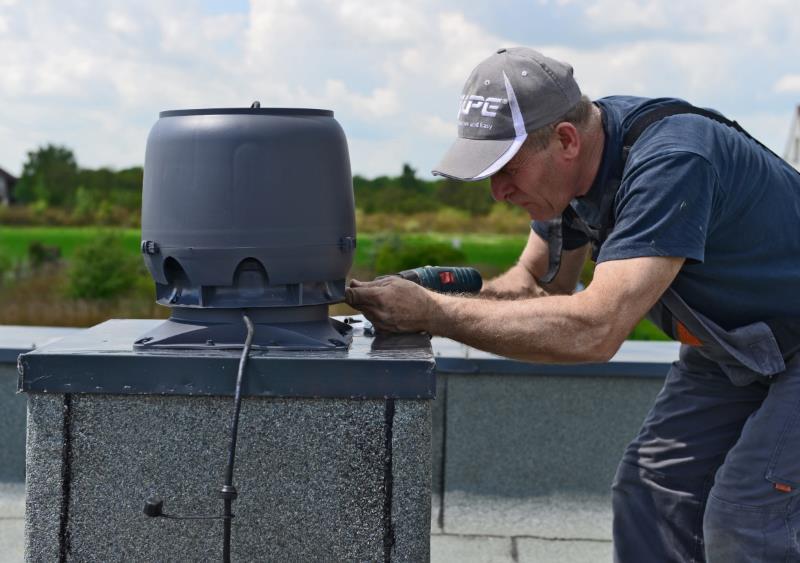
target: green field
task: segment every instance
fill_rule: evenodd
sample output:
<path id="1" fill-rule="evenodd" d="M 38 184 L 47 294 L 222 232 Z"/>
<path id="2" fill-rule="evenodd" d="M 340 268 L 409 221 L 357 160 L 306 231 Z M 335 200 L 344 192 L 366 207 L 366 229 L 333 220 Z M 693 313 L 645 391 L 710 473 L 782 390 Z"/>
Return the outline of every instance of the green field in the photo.
<path id="1" fill-rule="evenodd" d="M 415 234 L 413 235 L 399 235 L 402 241 L 409 244 L 432 240 L 450 242 L 457 238 L 469 263 L 490 266 L 496 269 L 503 269 L 516 262 L 528 236 L 468 234 L 463 235 L 437 234 Z M 75 249 L 93 238 L 105 229 L 95 227 L 75 228 L 20 227 L 0 229 L 0 254 L 15 259 L 22 259 L 26 257 L 29 245 L 36 241 L 46 245 L 59 247 L 63 257 L 68 259 L 73 253 Z M 355 260 L 356 266 L 364 267 L 368 265 L 376 234 L 359 234 Z M 140 232 L 137 228 L 116 230 L 123 238 L 125 245 L 134 254 L 139 252 Z"/>
<path id="2" fill-rule="evenodd" d="M 50 246 L 58 246 L 61 250 L 62 257 L 70 258 L 76 248 L 84 244 L 101 232 L 113 230 L 122 236 L 126 247 L 129 247 L 132 253 L 139 253 L 140 230 L 136 229 L 106 229 L 94 227 L 15 227 L 13 228 L 0 228 L 0 255 L 15 259 L 24 259 L 27 255 L 29 245 L 33 242 L 38 242 Z"/>

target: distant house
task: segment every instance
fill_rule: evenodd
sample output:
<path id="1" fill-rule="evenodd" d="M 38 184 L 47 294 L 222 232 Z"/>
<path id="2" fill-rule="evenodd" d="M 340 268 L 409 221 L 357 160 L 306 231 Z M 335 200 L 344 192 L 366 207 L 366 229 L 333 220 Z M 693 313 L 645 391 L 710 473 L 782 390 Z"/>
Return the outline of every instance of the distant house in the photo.
<path id="1" fill-rule="evenodd" d="M 0 205 L 8 206 L 13 200 L 13 190 L 18 179 L 1 168 L 0 169 Z"/>
<path id="2" fill-rule="evenodd" d="M 800 170 L 800 105 L 798 105 L 795 110 L 789 136 L 784 154 L 784 159 L 797 169 Z"/>

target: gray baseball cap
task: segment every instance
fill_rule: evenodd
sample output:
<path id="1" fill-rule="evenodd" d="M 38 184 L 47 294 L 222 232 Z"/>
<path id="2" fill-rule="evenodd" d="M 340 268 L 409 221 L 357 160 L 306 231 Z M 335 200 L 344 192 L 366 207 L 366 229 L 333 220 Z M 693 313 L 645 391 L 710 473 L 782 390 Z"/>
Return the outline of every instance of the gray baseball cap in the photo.
<path id="1" fill-rule="evenodd" d="M 573 77 L 572 66 L 547 57 L 531 48 L 501 48 L 474 69 L 463 88 L 458 111 L 458 137 L 432 174 L 467 181 L 481 180 L 499 171 L 517 152 L 527 137 L 528 133 L 554 122 L 563 116 L 579 102 L 582 94 Z"/>

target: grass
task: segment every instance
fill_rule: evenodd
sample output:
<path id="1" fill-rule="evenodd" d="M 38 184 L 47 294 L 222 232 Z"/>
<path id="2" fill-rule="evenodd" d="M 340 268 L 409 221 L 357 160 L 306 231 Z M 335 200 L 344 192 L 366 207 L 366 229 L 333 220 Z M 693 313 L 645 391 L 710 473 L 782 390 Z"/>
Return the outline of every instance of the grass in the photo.
<path id="1" fill-rule="evenodd" d="M 165 318 L 170 315 L 168 309 L 154 303 L 154 292 L 148 288 L 136 288 L 130 294 L 118 299 L 102 300 L 69 299 L 65 297 L 65 279 L 61 265 L 49 264 L 26 276 L 23 281 L 11 285 L 0 292 L 0 324 L 11 325 L 86 327 L 95 325 L 111 318 Z"/>
<path id="2" fill-rule="evenodd" d="M 664 332 L 653 323 L 647 319 L 642 319 L 637 325 L 629 336 L 628 340 L 661 341 L 667 341 L 671 340 Z"/>
<path id="3" fill-rule="evenodd" d="M 15 227 L 0 229 L 0 254 L 4 255 L 13 259 L 24 259 L 27 255 L 29 245 L 36 241 L 49 246 L 58 246 L 61 250 L 62 257 L 69 259 L 76 249 L 101 233 L 112 229 L 97 227 Z M 114 231 L 120 233 L 123 238 L 126 247 L 130 248 L 132 253 L 139 253 L 140 233 L 139 229 L 114 229 Z"/>
<path id="4" fill-rule="evenodd" d="M 488 266 L 494 269 L 505 269 L 516 261 L 527 239 L 527 235 L 443 234 L 433 233 L 429 234 L 419 234 L 399 235 L 404 242 L 412 244 L 426 240 L 433 240 L 449 242 L 457 240 L 469 263 L 481 266 Z M 77 248 L 107 229 L 100 227 L 16 227 L 0 229 L 0 253 L 15 260 L 24 259 L 27 255 L 29 245 L 36 241 L 49 246 L 58 246 L 61 250 L 61 256 L 68 260 Z M 374 242 L 379 235 L 369 234 L 358 234 L 358 243 L 354 262 L 357 267 L 363 268 L 368 266 Z M 126 247 L 134 254 L 139 254 L 140 234 L 139 229 L 119 229 Z"/>

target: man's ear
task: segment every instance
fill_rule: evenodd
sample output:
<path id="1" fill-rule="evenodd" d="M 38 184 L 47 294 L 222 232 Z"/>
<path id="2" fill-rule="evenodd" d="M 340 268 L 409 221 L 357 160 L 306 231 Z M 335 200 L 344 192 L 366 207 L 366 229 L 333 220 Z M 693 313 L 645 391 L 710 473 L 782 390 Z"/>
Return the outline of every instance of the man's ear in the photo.
<path id="1" fill-rule="evenodd" d="M 579 154 L 581 143 L 581 139 L 580 134 L 577 129 L 572 123 L 566 122 L 561 122 L 555 126 L 555 134 L 558 145 L 560 155 L 567 160 L 574 160 Z"/>

